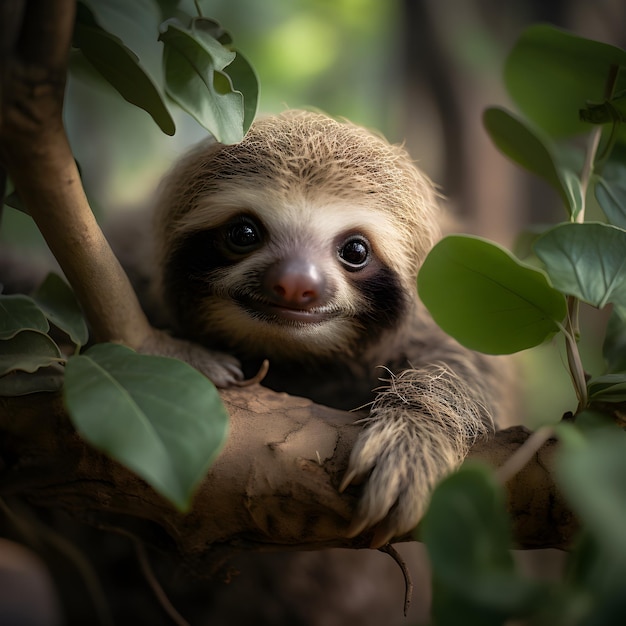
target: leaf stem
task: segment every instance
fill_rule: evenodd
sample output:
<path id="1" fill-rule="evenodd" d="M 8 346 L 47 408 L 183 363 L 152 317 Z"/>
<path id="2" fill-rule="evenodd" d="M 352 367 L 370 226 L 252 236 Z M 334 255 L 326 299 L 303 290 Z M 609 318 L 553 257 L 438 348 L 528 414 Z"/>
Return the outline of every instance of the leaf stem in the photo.
<path id="1" fill-rule="evenodd" d="M 587 407 L 588 403 L 588 395 L 587 386 L 584 369 L 579 351 L 577 339 L 579 335 L 579 299 L 573 296 L 568 296 L 567 300 L 568 312 L 566 327 L 562 329 L 565 339 L 566 351 L 569 370 L 572 381 L 578 401 L 577 413 Z"/>
<path id="2" fill-rule="evenodd" d="M 567 299 L 568 314 L 566 326 L 563 330 L 565 340 L 567 357 L 570 374 L 578 400 L 577 413 L 587 407 L 589 401 L 585 374 L 578 346 L 578 338 L 580 333 L 579 322 L 579 299 L 570 295 Z M 588 140 L 585 160 L 580 177 L 582 201 L 582 207 L 573 220 L 577 223 L 584 223 L 587 191 L 597 162 L 599 145 L 601 141 L 603 130 L 602 125 L 597 125 L 591 133 Z M 613 63 L 610 67 L 605 86 L 604 100 L 610 100 L 613 95 L 619 72 L 619 67 Z"/>
<path id="3" fill-rule="evenodd" d="M 582 208 L 574 220 L 579 223 L 584 223 L 587 190 L 596 164 L 596 159 L 603 131 L 603 125 L 597 125 L 590 134 L 587 146 L 584 165 L 582 169 L 580 178 L 582 195 Z M 619 72 L 619 65 L 612 64 L 609 69 L 609 73 L 605 82 L 604 99 L 609 101 L 613 96 Z M 615 131 L 615 122 L 613 125 L 613 131 Z"/>
<path id="4" fill-rule="evenodd" d="M 585 159 L 580 179 L 581 183 L 582 207 L 580 211 L 576 214 L 574 221 L 578 223 L 583 223 L 585 219 L 586 197 L 591 175 L 593 174 L 595 161 L 602 134 L 602 126 L 596 126 L 589 136 Z"/>
<path id="5" fill-rule="evenodd" d="M 202 9 L 201 9 L 199 0 L 194 0 L 194 4 L 199 17 L 203 17 Z"/>

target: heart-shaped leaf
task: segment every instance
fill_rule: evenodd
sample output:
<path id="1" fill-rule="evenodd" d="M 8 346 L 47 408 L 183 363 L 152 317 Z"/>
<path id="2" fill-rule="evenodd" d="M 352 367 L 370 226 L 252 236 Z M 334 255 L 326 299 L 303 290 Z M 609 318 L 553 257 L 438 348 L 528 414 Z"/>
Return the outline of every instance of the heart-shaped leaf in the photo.
<path id="1" fill-rule="evenodd" d="M 543 263 L 553 285 L 564 293 L 572 295 L 600 309 L 609 303 L 613 303 L 616 311 L 622 319 L 626 319 L 626 231 L 608 224 L 598 223 L 567 223 L 554 227 L 535 241 L 534 250 Z"/>
<path id="2" fill-rule="evenodd" d="M 442 239 L 428 255 L 419 273 L 418 288 L 420 297 L 440 327 L 467 347 L 487 353 L 502 354 L 515 352 L 540 344 L 559 330 L 566 313 L 565 297 L 550 286 L 542 272 L 521 263 L 503 248 L 477 237 L 454 235 Z"/>
<path id="3" fill-rule="evenodd" d="M 125 347 L 114 344 L 99 344 L 89 349 L 83 355 L 69 359 L 66 370 L 65 398 L 70 415 L 79 433 L 88 441 L 134 471 L 183 511 L 189 508 L 193 490 L 203 478 L 224 442 L 227 432 L 228 418 L 215 387 L 208 379 L 185 363 L 171 358 L 140 355 Z"/>

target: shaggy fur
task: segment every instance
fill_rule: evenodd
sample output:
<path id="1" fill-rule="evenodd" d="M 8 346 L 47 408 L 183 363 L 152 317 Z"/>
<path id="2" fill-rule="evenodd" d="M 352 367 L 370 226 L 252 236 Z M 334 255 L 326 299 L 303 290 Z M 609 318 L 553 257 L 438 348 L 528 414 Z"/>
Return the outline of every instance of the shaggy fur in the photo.
<path id="1" fill-rule="evenodd" d="M 417 299 L 416 280 L 419 266 L 439 234 L 437 200 L 433 185 L 414 165 L 404 150 L 363 129 L 314 113 L 295 111 L 257 121 L 240 145 L 228 146 L 204 142 L 178 163 L 164 182 L 156 216 L 158 291 L 178 335 L 239 358 L 244 372 L 251 374 L 264 358 L 271 360 L 266 385 L 343 409 L 372 404 L 342 486 L 364 481 L 362 499 L 351 530 L 352 534 L 377 524 L 377 546 L 414 528 L 421 518 L 434 484 L 462 461 L 473 442 L 493 431 L 495 373 L 490 361 L 459 346 L 436 327 Z M 286 320 L 266 312 L 270 303 L 263 286 L 277 264 L 303 261 L 313 274 L 315 301 L 303 307 L 306 313 L 320 318 L 314 323 Z M 367 264 L 357 270 L 341 264 L 337 251 L 355 235 L 371 247 Z M 252 224 L 260 242 L 242 253 L 231 251 L 227 244 L 234 223 Z M 388 369 L 380 388 L 381 365 Z"/>

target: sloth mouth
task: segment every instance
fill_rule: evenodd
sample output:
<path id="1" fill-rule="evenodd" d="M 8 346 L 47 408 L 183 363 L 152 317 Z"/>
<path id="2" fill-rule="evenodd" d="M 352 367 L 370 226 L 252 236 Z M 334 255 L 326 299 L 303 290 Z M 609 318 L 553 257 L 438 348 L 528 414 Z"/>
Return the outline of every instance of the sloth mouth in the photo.
<path id="1" fill-rule="evenodd" d="M 266 321 L 277 323 L 286 322 L 305 324 L 320 324 L 330 319 L 335 316 L 331 310 L 319 308 L 311 309 L 294 308 L 277 305 L 269 302 L 255 299 L 241 295 L 236 298 L 237 303 L 254 317 L 258 318 L 260 316 Z"/>

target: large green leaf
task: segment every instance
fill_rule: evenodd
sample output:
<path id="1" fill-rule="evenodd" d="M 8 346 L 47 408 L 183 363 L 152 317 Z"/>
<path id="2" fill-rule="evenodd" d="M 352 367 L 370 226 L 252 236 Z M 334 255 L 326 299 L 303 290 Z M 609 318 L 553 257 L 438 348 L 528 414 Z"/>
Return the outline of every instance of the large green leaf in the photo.
<path id="1" fill-rule="evenodd" d="M 565 136 L 588 132 L 591 126 L 579 119 L 579 110 L 584 109 L 588 101 L 602 101 L 605 96 L 605 85 L 612 65 L 626 67 L 626 52 L 610 45 L 582 38 L 546 25 L 535 25 L 525 30 L 510 53 L 505 66 L 504 79 L 509 93 L 520 110 L 536 124 L 553 136 Z M 622 89 L 623 82 L 617 85 L 618 90 Z"/>
<path id="2" fill-rule="evenodd" d="M 594 538 L 610 553 L 619 554 L 626 563 L 626 492 L 626 434 L 618 428 L 613 426 L 597 428 L 588 431 L 584 439 L 561 438 L 561 445 L 556 464 L 556 477 L 571 507 Z"/>
<path id="3" fill-rule="evenodd" d="M 0 340 L 5 340 L 13 337 L 23 330 L 27 329 L 45 333 L 49 330 L 49 324 L 44 314 L 31 297 L 23 295 L 0 295 Z"/>
<path id="4" fill-rule="evenodd" d="M 568 169 L 557 165 L 549 139 L 541 137 L 521 120 L 503 109 L 494 107 L 486 110 L 483 116 L 483 123 L 494 144 L 506 155 L 514 161 L 529 171 L 541 177 L 554 187 L 560 195 L 570 215 L 577 216 L 583 205 L 582 193 L 578 177 Z"/>
<path id="5" fill-rule="evenodd" d="M 53 324 L 65 332 L 76 345 L 81 346 L 87 342 L 88 336 L 88 330 L 84 317 L 72 290 L 63 279 L 54 273 L 50 273 L 39 287 L 33 296 L 34 300 Z"/>
<path id="6" fill-rule="evenodd" d="M 512 353 L 540 344 L 559 330 L 560 324 L 566 315 L 565 297 L 550 286 L 543 273 L 521 263 L 503 248 L 477 237 L 455 235 L 444 238 L 436 245 L 425 260 L 418 277 L 418 288 L 420 297 L 440 327 L 467 347 L 488 353 L 499 354 Z"/>
<path id="7" fill-rule="evenodd" d="M 125 347 L 114 344 L 100 344 L 91 348 L 82 355 L 69 359 L 66 370 L 65 398 L 70 415 L 77 429 L 85 439 L 131 469 L 182 510 L 189 508 L 193 490 L 203 478 L 224 442 L 227 432 L 228 418 L 215 388 L 209 380 L 188 365 L 174 359 L 140 355 Z"/>
<path id="8" fill-rule="evenodd" d="M 188 28 L 176 20 L 170 20 L 164 23 L 165 30 L 159 35 L 164 44 L 163 59 L 167 92 L 173 100 L 213 134 L 219 142 L 229 144 L 240 142 L 244 135 L 244 98 L 241 92 L 234 90 L 230 77 L 222 70 L 235 60 L 236 53 L 223 46 L 211 33 L 212 21 L 198 18 Z"/>
<path id="9" fill-rule="evenodd" d="M 130 103 L 147 111 L 165 134 L 173 135 L 176 129 L 173 119 L 166 105 L 164 97 L 156 83 L 142 65 L 134 52 L 124 45 L 122 40 L 100 26 L 90 8 L 83 2 L 78 2 L 77 7 L 77 15 L 73 38 L 73 43 L 100 74 Z"/>
<path id="10" fill-rule="evenodd" d="M 601 223 L 589 223 L 579 224 L 569 223 L 556 226 L 536 240 L 534 248 L 537 255 L 545 265 L 548 274 L 554 286 L 561 291 L 574 296 L 594 306 L 601 308 L 610 303 L 614 304 L 615 309 L 622 319 L 626 319 L 626 231 L 613 226 Z"/>
<path id="11" fill-rule="evenodd" d="M 54 341 L 44 333 L 33 330 L 23 330 L 10 338 L 0 341 L 0 377 L 15 370 L 32 373 L 40 368 L 63 362 L 64 359 Z"/>
<path id="12" fill-rule="evenodd" d="M 420 527 L 420 538 L 426 545 L 432 566 L 434 583 L 434 618 L 437 624 L 502 624 L 507 617 L 530 611 L 542 593 L 541 586 L 522 577 L 517 573 L 510 551 L 511 535 L 502 487 L 497 484 L 490 470 L 477 464 L 466 464 L 460 471 L 445 479 L 435 490 L 427 513 Z"/>

